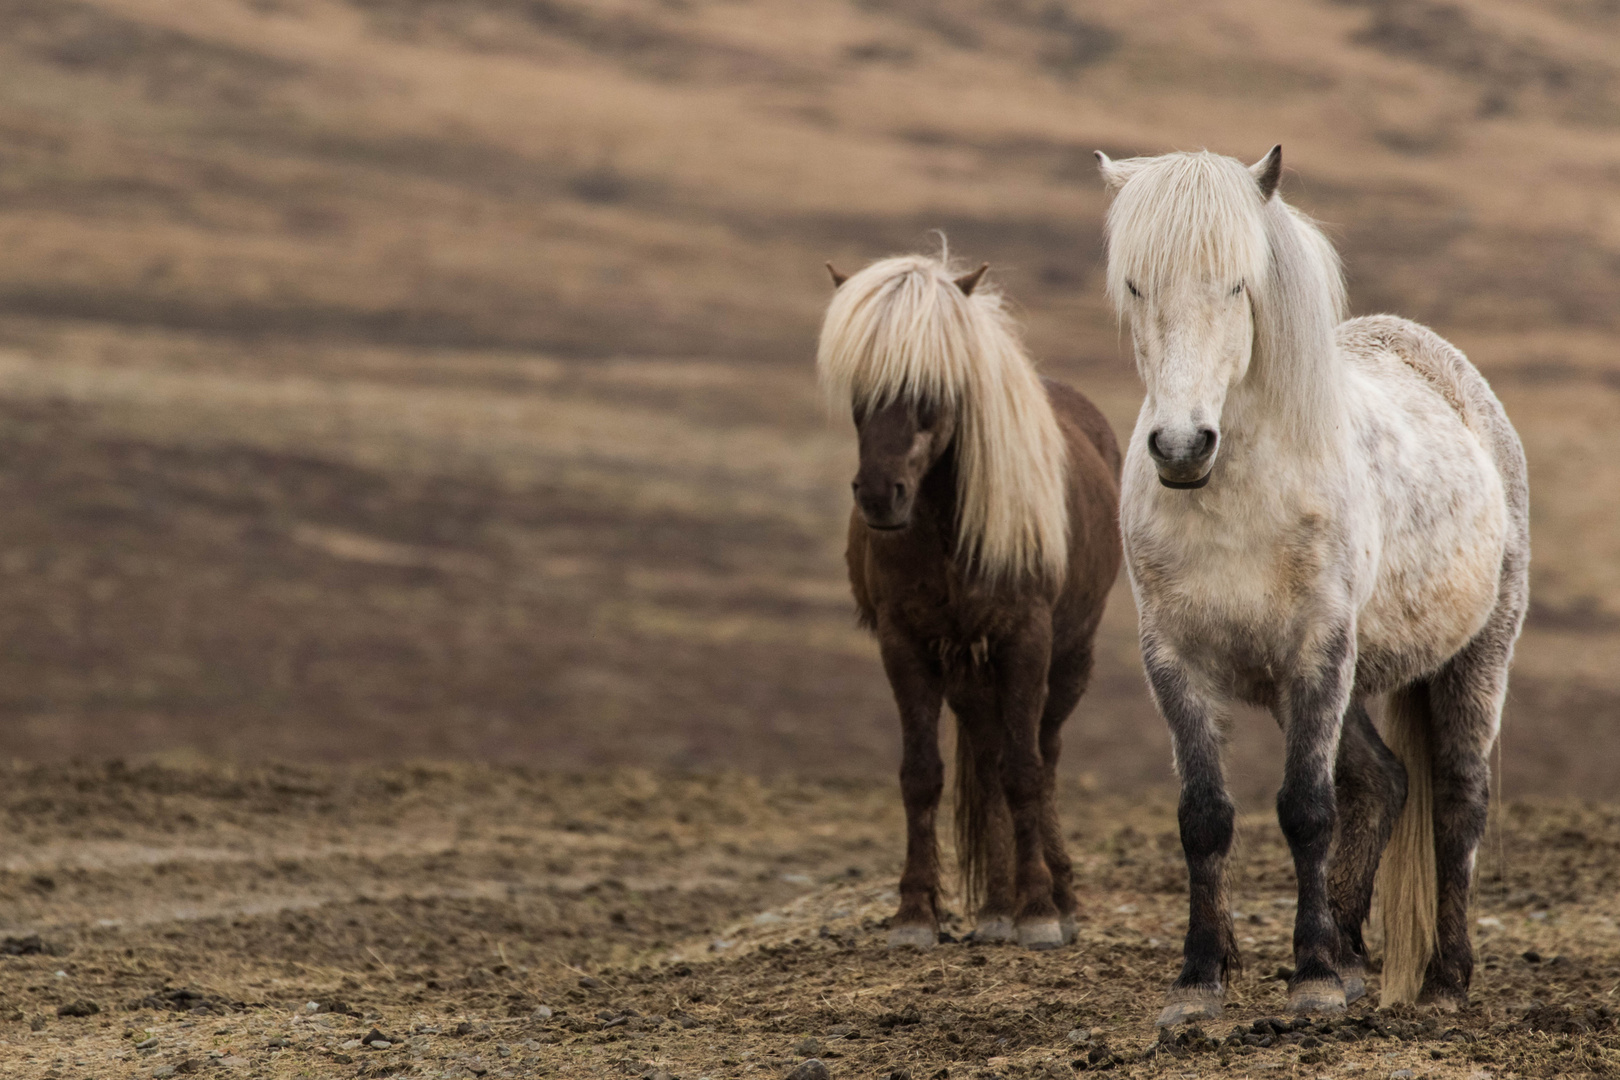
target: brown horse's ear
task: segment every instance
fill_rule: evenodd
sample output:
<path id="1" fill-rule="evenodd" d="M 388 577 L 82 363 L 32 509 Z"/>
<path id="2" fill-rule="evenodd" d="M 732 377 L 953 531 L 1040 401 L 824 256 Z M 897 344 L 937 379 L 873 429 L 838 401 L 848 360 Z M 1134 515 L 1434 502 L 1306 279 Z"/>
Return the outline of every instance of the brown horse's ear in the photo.
<path id="1" fill-rule="evenodd" d="M 989 264 L 985 262 L 976 270 L 958 277 L 954 280 L 959 289 L 967 296 L 971 296 L 988 268 Z"/>
<path id="2" fill-rule="evenodd" d="M 839 288 L 848 280 L 848 276 L 843 274 L 836 270 L 829 261 L 825 265 L 832 279 L 835 289 Z"/>
<path id="3" fill-rule="evenodd" d="M 1276 191 L 1279 185 L 1281 169 L 1281 146 L 1277 143 L 1263 159 L 1249 168 L 1259 186 L 1263 200 L 1269 200 Z"/>

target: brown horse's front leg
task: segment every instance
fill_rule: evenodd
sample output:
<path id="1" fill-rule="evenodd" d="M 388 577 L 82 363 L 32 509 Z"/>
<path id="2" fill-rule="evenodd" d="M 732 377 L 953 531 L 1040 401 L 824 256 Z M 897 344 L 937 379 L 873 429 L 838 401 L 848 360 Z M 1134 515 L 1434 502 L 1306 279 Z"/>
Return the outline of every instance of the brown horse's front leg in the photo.
<path id="1" fill-rule="evenodd" d="M 922 643 L 891 625 L 881 625 L 879 635 L 883 662 L 900 712 L 902 735 L 901 789 L 907 820 L 907 855 L 900 883 L 900 906 L 892 922 L 888 942 L 890 947 L 930 948 L 937 942 L 938 916 L 939 861 L 936 834 L 936 813 L 942 789 L 944 772 L 938 744 L 938 721 L 943 694 L 941 675 Z"/>
<path id="2" fill-rule="evenodd" d="M 993 670 L 1005 740 L 1002 761 L 1002 781 L 1013 825 L 1016 867 L 1015 882 L 1017 897 L 1016 933 L 1019 943 L 1030 948 L 1055 948 L 1064 942 L 1044 843 L 1045 805 L 1049 792 L 1040 746 L 1040 729 L 1047 698 L 1052 636 L 1049 611 L 1041 609 L 1031 613 L 1021 631 L 993 651 Z"/>

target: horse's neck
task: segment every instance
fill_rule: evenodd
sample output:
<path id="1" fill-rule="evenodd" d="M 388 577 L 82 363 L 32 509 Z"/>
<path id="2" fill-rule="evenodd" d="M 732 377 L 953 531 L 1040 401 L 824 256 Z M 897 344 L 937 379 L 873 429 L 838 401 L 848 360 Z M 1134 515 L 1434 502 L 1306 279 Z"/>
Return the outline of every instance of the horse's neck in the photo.
<path id="1" fill-rule="evenodd" d="M 1350 425 L 1346 423 L 1350 399 L 1347 368 L 1336 346 L 1330 341 L 1308 355 L 1259 355 L 1249 374 L 1228 396 L 1222 441 L 1229 441 L 1234 452 L 1246 448 L 1328 461 L 1342 460 Z"/>
<path id="2" fill-rule="evenodd" d="M 949 552 L 954 554 L 958 527 L 958 478 L 956 462 L 956 449 L 954 441 L 939 457 L 925 475 L 919 488 L 914 514 L 925 515 L 946 545 Z"/>

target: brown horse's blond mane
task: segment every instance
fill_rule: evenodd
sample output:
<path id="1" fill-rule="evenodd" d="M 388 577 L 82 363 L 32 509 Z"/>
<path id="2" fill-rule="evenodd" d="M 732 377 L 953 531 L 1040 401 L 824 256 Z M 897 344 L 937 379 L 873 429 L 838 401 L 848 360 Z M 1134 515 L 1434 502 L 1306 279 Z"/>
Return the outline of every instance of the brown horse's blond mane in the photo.
<path id="1" fill-rule="evenodd" d="M 1036 576 L 1060 583 L 1065 578 L 1069 526 L 1066 501 L 1067 450 L 1054 410 L 997 292 L 985 284 L 965 296 L 943 260 L 912 254 L 882 260 L 851 276 L 836 292 L 824 319 L 817 359 L 819 382 L 831 410 L 865 413 L 901 398 L 928 401 L 952 410 L 957 418 L 958 556 L 989 580 Z"/>

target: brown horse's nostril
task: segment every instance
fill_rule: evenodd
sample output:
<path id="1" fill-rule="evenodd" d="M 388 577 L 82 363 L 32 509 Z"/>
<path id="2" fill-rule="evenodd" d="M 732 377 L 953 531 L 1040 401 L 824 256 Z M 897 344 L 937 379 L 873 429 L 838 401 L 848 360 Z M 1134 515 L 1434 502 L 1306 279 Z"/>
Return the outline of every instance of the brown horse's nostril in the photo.
<path id="1" fill-rule="evenodd" d="M 894 494 L 896 501 L 901 501 L 906 498 L 907 490 L 907 485 L 903 482 L 896 482 L 894 486 Z"/>

